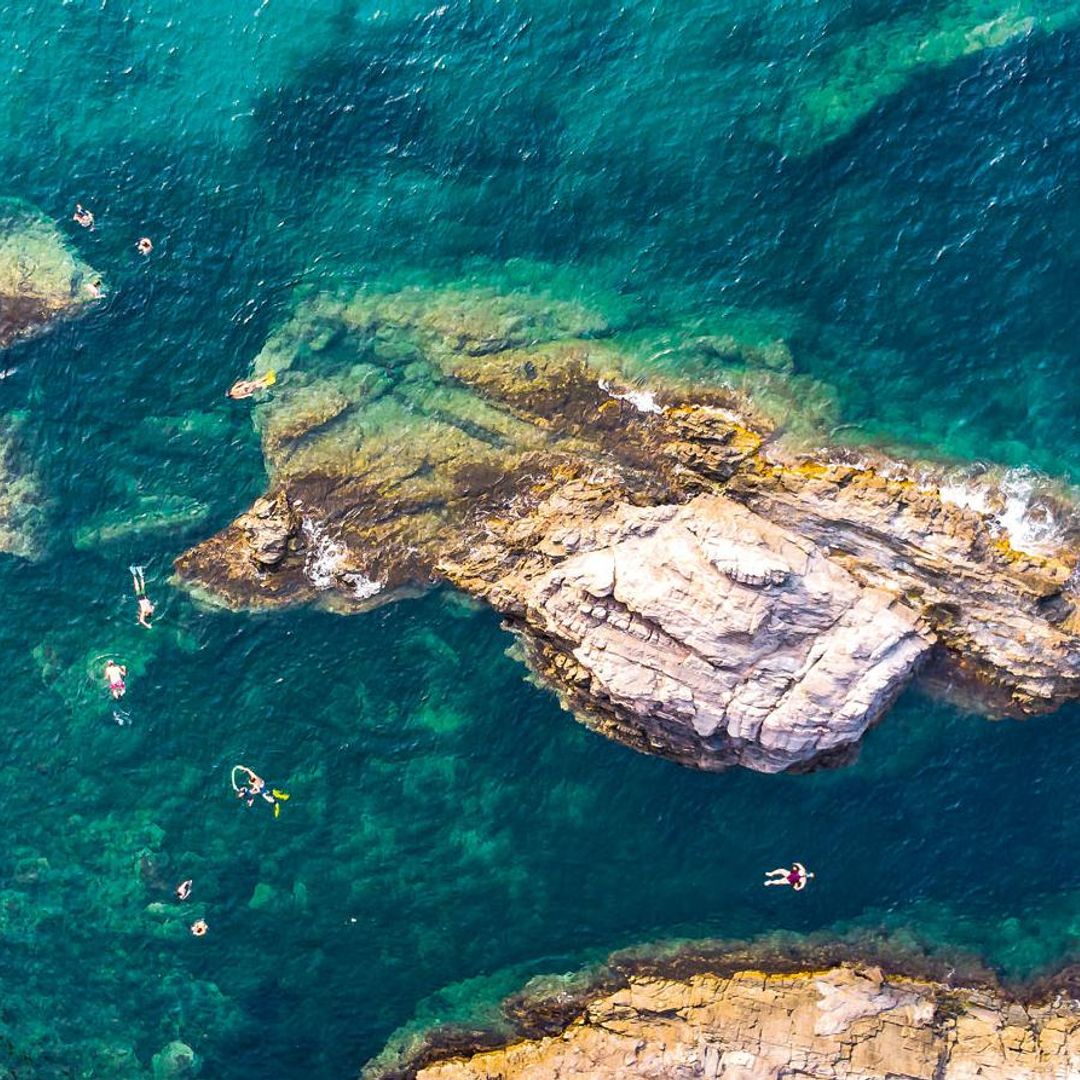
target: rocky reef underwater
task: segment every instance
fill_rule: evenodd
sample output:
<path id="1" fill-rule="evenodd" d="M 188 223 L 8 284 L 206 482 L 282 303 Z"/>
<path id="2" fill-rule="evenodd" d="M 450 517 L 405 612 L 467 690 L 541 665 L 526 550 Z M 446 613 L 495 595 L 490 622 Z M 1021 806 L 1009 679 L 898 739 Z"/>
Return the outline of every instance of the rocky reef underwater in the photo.
<path id="1" fill-rule="evenodd" d="M 992 715 L 1028 715 L 1080 696 L 1080 614 L 1075 496 L 1066 486 L 1037 478 L 892 456 L 866 446 L 836 445 L 827 389 L 801 376 L 785 341 L 697 321 L 674 327 L 623 326 L 586 303 L 528 290 L 452 284 L 381 291 L 373 287 L 307 296 L 254 359 L 253 376 L 275 371 L 277 382 L 254 406 L 270 489 L 230 526 L 176 560 L 178 578 L 204 600 L 241 610 L 313 601 L 340 612 L 361 611 L 443 582 L 491 605 L 505 617 L 531 670 L 585 724 L 640 750 L 707 770 L 738 764 L 770 773 L 844 760 L 918 672 L 938 692 L 962 698 Z"/>
<path id="2" fill-rule="evenodd" d="M 77 314 L 98 299 L 92 290 L 101 277 L 72 251 L 54 224 L 32 206 L 18 200 L 0 198 L 0 348 L 36 332 L 57 319 Z"/>
<path id="3" fill-rule="evenodd" d="M 97 273 L 74 253 L 54 224 L 34 208 L 20 200 L 0 199 L 0 349 L 45 329 L 55 321 L 84 313 L 98 299 L 86 287 L 100 281 Z M 44 521 L 48 498 L 41 484 L 32 452 L 25 446 L 28 415 L 23 411 L 13 411 L 0 417 L 0 551 L 31 559 L 39 556 L 44 544 Z M 0 364 L 0 378 L 5 378 L 15 370 Z"/>

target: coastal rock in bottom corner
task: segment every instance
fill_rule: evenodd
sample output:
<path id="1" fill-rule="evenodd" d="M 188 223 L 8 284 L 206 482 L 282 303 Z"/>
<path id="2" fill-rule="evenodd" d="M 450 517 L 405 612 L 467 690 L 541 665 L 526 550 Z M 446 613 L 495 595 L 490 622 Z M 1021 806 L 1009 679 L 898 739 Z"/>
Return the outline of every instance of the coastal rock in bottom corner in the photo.
<path id="1" fill-rule="evenodd" d="M 98 280 L 95 272 L 72 252 L 54 224 L 28 205 L 16 200 L 0 199 L 0 349 L 30 334 L 56 319 L 79 313 L 96 299 L 87 288 Z"/>
<path id="2" fill-rule="evenodd" d="M 979 706 L 998 714 L 1032 714 L 1080 695 L 1080 608 L 1075 498 L 1063 487 L 1041 499 L 1039 543 L 1016 528 L 1015 507 L 1000 515 L 992 475 L 977 496 L 958 495 L 945 467 L 836 448 L 804 452 L 785 447 L 745 395 L 727 388 L 656 381 L 646 390 L 623 374 L 635 365 L 615 338 L 595 338 L 603 323 L 558 306 L 544 318 L 536 298 L 454 288 L 309 301 L 271 340 L 281 373 L 272 398 L 256 406 L 271 490 L 247 514 L 176 560 L 177 576 L 204 599 L 241 610 L 312 601 L 336 611 L 361 611 L 442 581 L 492 605 L 520 637 L 529 663 L 575 715 L 594 728 L 640 750 L 708 770 L 738 764 L 769 772 L 845 760 L 926 658 L 933 658 L 937 689 L 974 688 Z M 316 313 L 334 348 L 312 351 L 308 338 Z"/>
<path id="3" fill-rule="evenodd" d="M 575 993 L 558 1014 L 545 1000 L 513 999 L 503 1007 L 512 1026 L 499 1036 L 482 1031 L 473 1034 L 434 1030 L 401 1057 L 388 1053 L 364 1069 L 363 1080 L 523 1080 L 535 1077 L 587 1077 L 591 1080 L 669 1080 L 673 1078 L 724 1077 L 733 1080 L 777 1080 L 782 1077 L 829 1078 L 833 1080 L 945 1080 L 978 1077 L 983 1080 L 1054 1080 L 1075 1075 L 1080 1057 L 1080 1017 L 1075 1000 L 1021 1006 L 992 985 L 955 987 L 925 979 L 883 972 L 880 967 L 847 963 L 822 970 L 771 972 L 725 965 L 688 974 L 640 971 L 610 976 L 591 991 Z"/>

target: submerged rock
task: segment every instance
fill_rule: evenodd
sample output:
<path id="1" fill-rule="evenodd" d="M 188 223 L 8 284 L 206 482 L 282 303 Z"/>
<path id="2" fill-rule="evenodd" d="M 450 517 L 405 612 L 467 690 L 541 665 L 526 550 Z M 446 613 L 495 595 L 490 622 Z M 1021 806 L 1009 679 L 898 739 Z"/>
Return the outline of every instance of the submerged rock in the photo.
<path id="1" fill-rule="evenodd" d="M 890 8 L 885 19 L 831 35 L 827 45 L 800 59 L 799 69 L 794 75 L 795 88 L 779 116 L 770 116 L 761 131 L 789 154 L 806 154 L 847 133 L 888 96 L 899 92 L 922 73 L 986 51 L 1020 42 L 1034 34 L 1047 34 L 1075 25 L 1080 19 L 1080 5 L 1073 0 L 1054 4 L 1043 0 L 952 0 L 942 5 L 927 5 L 895 15 Z"/>
<path id="2" fill-rule="evenodd" d="M 97 298 L 87 288 L 99 280 L 94 271 L 69 250 L 62 235 L 50 221 L 26 204 L 15 200 L 0 200 L 0 349 L 58 318 L 78 313 Z"/>
<path id="3" fill-rule="evenodd" d="M 1075 533 L 1067 503 L 1043 499 L 1038 538 L 991 498 L 963 505 L 947 472 L 866 453 L 797 453 L 782 446 L 742 393 L 669 382 L 646 389 L 625 377 L 635 366 L 601 319 L 532 296 L 411 290 L 342 300 L 314 299 L 270 340 L 280 376 L 273 398 L 255 407 L 272 489 L 235 523 L 177 560 L 178 575 L 201 594 L 238 609 L 314 600 L 354 612 L 442 581 L 493 605 L 520 636 L 529 664 L 581 720 L 637 748 L 709 770 L 736 763 L 771 772 L 844 757 L 929 657 L 951 686 L 972 682 L 986 708 L 1029 714 L 1080 694 Z M 744 366 L 760 359 L 724 338 L 724 351 Z"/>
<path id="4" fill-rule="evenodd" d="M 206 522 L 210 512 L 206 505 L 186 495 L 141 495 L 133 503 L 115 511 L 98 516 L 73 532 L 72 540 L 75 547 L 80 550 L 94 549 L 102 545 L 129 539 L 135 535 L 168 534 L 194 528 Z"/>
<path id="5" fill-rule="evenodd" d="M 177 1040 L 168 1044 L 158 1053 L 153 1056 L 152 1069 L 154 1080 L 183 1080 L 197 1076 L 200 1070 L 200 1063 L 193 1049 L 185 1043 Z"/>
<path id="6" fill-rule="evenodd" d="M 33 466 L 31 456 L 23 445 L 25 430 L 25 418 L 16 414 L 0 418 L 0 551 L 33 560 L 41 555 L 44 545 L 46 502 L 37 471 Z"/>
<path id="7" fill-rule="evenodd" d="M 935 980 L 867 964 L 835 963 L 798 970 L 798 961 L 776 965 L 754 955 L 685 959 L 676 956 L 642 964 L 618 960 L 583 985 L 565 979 L 539 980 L 503 1005 L 505 1022 L 501 1029 L 436 1029 L 399 1052 L 392 1048 L 364 1070 L 364 1080 L 471 1080 L 475 1078 L 588 1077 L 592 1080 L 668 1080 L 673 1077 L 729 1077 L 733 1080 L 772 1080 L 792 1076 L 856 1080 L 956 1080 L 977 1076 L 986 1080 L 1050 1080 L 1074 1074 L 1080 1057 L 1080 1010 L 1074 997 L 1059 995 L 1052 1004 L 1023 1003 L 1007 995 L 988 978 L 965 984 L 954 977 Z"/>

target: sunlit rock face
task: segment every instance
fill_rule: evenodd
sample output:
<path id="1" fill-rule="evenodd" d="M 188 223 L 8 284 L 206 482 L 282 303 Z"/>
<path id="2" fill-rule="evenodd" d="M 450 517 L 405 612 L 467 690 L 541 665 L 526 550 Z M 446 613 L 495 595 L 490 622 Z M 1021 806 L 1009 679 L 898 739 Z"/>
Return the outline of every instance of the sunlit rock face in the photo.
<path id="1" fill-rule="evenodd" d="M 492 604 L 518 633 L 531 668 L 581 720 L 629 745 L 705 769 L 740 764 L 770 772 L 844 758 L 929 657 L 945 684 L 970 683 L 994 710 L 1033 712 L 1080 693 L 1075 534 L 1068 500 L 1041 498 L 1039 530 L 1020 511 L 1005 515 L 994 477 L 983 478 L 981 499 L 957 497 L 951 473 L 869 452 L 796 452 L 777 441 L 769 423 L 738 390 L 669 381 L 644 387 L 631 375 L 644 369 L 622 333 L 580 305 L 535 294 L 451 288 L 310 298 L 255 358 L 254 375 L 275 370 L 277 385 L 253 408 L 270 478 L 270 491 L 230 526 L 177 560 L 178 575 L 200 596 L 237 609 L 315 601 L 338 611 L 359 611 L 444 581 Z M 719 353 L 738 370 L 767 372 L 774 401 L 786 376 L 774 374 L 785 351 L 708 334 L 687 340 L 686 346 Z"/>
<path id="2" fill-rule="evenodd" d="M 1076 1075 L 1080 1054 L 1080 1023 L 1075 1000 L 1059 993 L 1053 1003 L 1025 1004 L 1008 997 L 991 984 L 975 986 L 891 974 L 874 965 L 845 964 L 789 973 L 763 971 L 751 966 L 683 973 L 666 969 L 661 961 L 650 971 L 620 971 L 618 963 L 592 990 L 551 978 L 505 1002 L 506 1032 L 435 1030 L 397 1055 L 387 1052 L 364 1070 L 364 1080 L 523 1080 L 544 1077 L 588 1077 L 592 1080 L 668 1080 L 672 1078 L 723 1077 L 732 1080 L 780 1080 L 789 1076 L 826 1080 L 1051 1080 Z"/>
<path id="3" fill-rule="evenodd" d="M 69 250 L 61 234 L 51 222 L 28 205 L 14 200 L 0 200 L 0 349 L 30 334 L 58 318 L 77 313 L 96 299 L 88 288 L 98 280 L 93 270 Z"/>

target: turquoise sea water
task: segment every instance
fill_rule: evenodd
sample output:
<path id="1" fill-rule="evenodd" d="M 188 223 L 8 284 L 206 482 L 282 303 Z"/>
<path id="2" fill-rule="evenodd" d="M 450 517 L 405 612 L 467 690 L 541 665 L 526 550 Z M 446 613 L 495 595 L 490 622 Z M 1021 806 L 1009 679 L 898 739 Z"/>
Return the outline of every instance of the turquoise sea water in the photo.
<path id="1" fill-rule="evenodd" d="M 14 1077 L 151 1077 L 153 1055 L 177 1037 L 197 1050 L 206 1076 L 350 1077 L 419 1006 L 434 1017 L 610 947 L 666 936 L 884 927 L 938 946 L 972 949 L 1015 978 L 1078 958 L 1076 707 L 1028 723 L 989 723 L 909 692 L 849 769 L 806 777 L 704 776 L 639 756 L 584 731 L 524 679 L 495 617 L 442 593 L 346 620 L 303 610 L 259 618 L 200 611 L 167 583 L 173 556 L 247 507 L 266 479 L 246 408 L 222 396 L 307 286 L 507 275 L 543 288 L 607 290 L 648 321 L 675 321 L 735 308 L 790 340 L 797 370 L 821 381 L 865 437 L 1077 479 L 1080 206 L 1074 182 L 1080 160 L 1080 22 L 1065 5 L 818 3 L 402 3 L 150 0 L 17 4 L 0 1 L 0 190 L 53 214 L 110 290 L 100 310 L 6 353 L 0 412 L 25 415 L 24 448 L 47 496 L 43 557 L 34 564 L 0 555 L 0 643 L 3 828 L 0 843 L 0 1065 Z M 148 496 L 205 506 L 202 523 L 73 547 L 79 529 L 129 520 Z M 279 817 L 236 804 L 228 770 L 242 760 L 293 794 Z M 760 872 L 796 857 L 819 872 L 806 894 L 761 890 Z M 161 618 L 149 634 L 135 628 L 127 565 L 142 562 Z M 117 713 L 89 672 L 108 654 L 129 664 L 129 692 Z M 1000 13 L 1031 14 L 995 48 L 974 48 Z M 65 224 L 76 199 L 98 214 L 93 234 Z M 173 903 L 175 884 L 194 878 L 189 904 Z M 145 233 L 157 246 L 145 261 L 132 246 Z M 196 941 L 186 925 L 201 915 L 211 931 Z"/>

